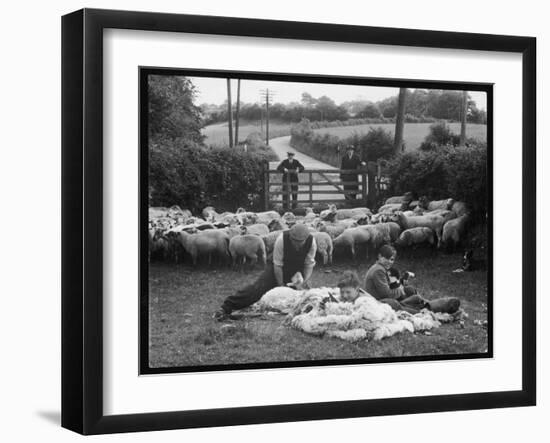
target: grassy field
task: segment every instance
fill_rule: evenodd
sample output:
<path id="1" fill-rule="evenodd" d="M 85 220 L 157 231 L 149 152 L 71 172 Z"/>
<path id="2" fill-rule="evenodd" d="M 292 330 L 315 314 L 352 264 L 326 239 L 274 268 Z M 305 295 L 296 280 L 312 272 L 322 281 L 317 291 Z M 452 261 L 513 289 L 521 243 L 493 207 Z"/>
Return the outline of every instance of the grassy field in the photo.
<path id="1" fill-rule="evenodd" d="M 395 127 L 394 123 L 386 124 L 368 124 L 356 126 L 346 126 L 315 129 L 314 131 L 320 134 L 328 133 L 336 136 L 340 138 L 345 138 L 355 133 L 366 133 L 372 127 L 382 127 L 393 134 Z M 405 123 L 404 136 L 407 149 L 417 149 L 427 135 L 428 135 L 430 123 Z M 205 143 L 209 145 L 218 146 L 228 145 L 228 128 L 227 123 L 220 123 L 204 127 L 202 132 L 206 137 Z M 283 136 L 290 135 L 291 124 L 280 122 L 270 122 L 270 138 L 274 138 Z M 250 133 L 261 131 L 260 122 L 243 122 L 239 128 L 239 140 L 243 142 Z M 467 124 L 467 137 L 476 138 L 480 140 L 486 140 L 486 125 L 476 124 Z M 452 131 L 458 134 L 460 133 L 460 123 L 450 123 L 449 125 Z M 265 135 L 265 124 L 263 134 Z"/>
<path id="2" fill-rule="evenodd" d="M 204 266 L 194 269 L 187 265 L 150 264 L 150 363 L 152 367 L 159 367 L 268 362 L 298 361 L 303 360 L 390 357 L 474 353 L 487 351 L 488 339 L 486 329 L 474 323 L 474 320 L 487 320 L 487 272 L 451 273 L 461 262 L 460 254 L 414 256 L 398 256 L 398 266 L 416 272 L 414 284 L 422 295 L 429 299 L 445 296 L 455 296 L 461 299 L 463 307 L 469 316 L 463 326 L 458 323 L 444 324 L 429 335 L 404 333 L 376 342 L 349 343 L 341 340 L 313 337 L 283 325 L 283 316 L 246 317 L 227 326 L 212 319 L 212 313 L 218 309 L 224 298 L 260 274 L 260 268 L 247 272 L 232 271 L 224 267 L 208 268 Z M 333 286 L 345 269 L 355 269 L 362 279 L 372 262 L 356 264 L 340 256 L 337 265 L 327 267 L 317 266 L 312 279 L 314 286 Z"/>
<path id="3" fill-rule="evenodd" d="M 367 133 L 370 128 L 377 127 L 381 127 L 393 134 L 395 130 L 395 123 L 389 123 L 387 124 L 368 124 L 356 126 L 346 126 L 316 129 L 315 132 L 321 134 L 330 134 L 341 138 L 345 138 L 355 133 Z M 411 150 L 417 149 L 429 133 L 429 128 L 432 123 L 406 123 L 404 129 L 404 138 L 406 145 L 406 149 Z M 487 126 L 480 124 L 467 124 L 467 137 L 474 138 L 485 141 L 487 136 Z M 450 123 L 449 126 L 452 132 L 460 134 L 460 123 Z"/>
<path id="4" fill-rule="evenodd" d="M 228 127 L 227 123 L 219 123 L 217 124 L 209 125 L 202 129 L 202 134 L 206 136 L 205 142 L 207 145 L 218 146 L 228 145 Z M 265 123 L 264 121 L 263 133 L 259 121 L 253 122 L 241 122 L 239 129 L 239 141 L 244 141 L 250 133 L 257 132 L 261 132 L 265 138 Z M 279 123 L 274 121 L 270 121 L 269 131 L 270 133 L 270 138 L 290 135 L 291 123 Z"/>

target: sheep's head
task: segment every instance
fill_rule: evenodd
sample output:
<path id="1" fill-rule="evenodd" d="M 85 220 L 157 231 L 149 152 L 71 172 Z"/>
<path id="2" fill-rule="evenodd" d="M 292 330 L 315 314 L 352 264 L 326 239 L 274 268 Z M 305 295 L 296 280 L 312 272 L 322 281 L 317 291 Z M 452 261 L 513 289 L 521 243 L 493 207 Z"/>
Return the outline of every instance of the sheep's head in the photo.
<path id="1" fill-rule="evenodd" d="M 447 201 L 447 209 L 450 210 L 454 204 L 455 202 L 456 201 L 452 198 L 449 198 Z"/>
<path id="2" fill-rule="evenodd" d="M 245 212 L 247 211 L 244 208 L 240 207 L 239 207 L 236 212 L 236 214 L 246 213 Z"/>
<path id="3" fill-rule="evenodd" d="M 283 230 L 284 228 L 280 221 L 278 220 L 271 220 L 273 221 L 269 222 L 268 227 L 271 232 L 274 231 Z"/>
<path id="4" fill-rule="evenodd" d="M 409 231 L 405 231 L 400 235 L 396 242 L 396 245 L 400 247 L 409 246 L 410 246 L 411 242 L 411 234 Z"/>
<path id="5" fill-rule="evenodd" d="M 244 235 L 248 233 L 248 230 L 246 226 L 242 225 L 239 227 L 241 235 Z"/>

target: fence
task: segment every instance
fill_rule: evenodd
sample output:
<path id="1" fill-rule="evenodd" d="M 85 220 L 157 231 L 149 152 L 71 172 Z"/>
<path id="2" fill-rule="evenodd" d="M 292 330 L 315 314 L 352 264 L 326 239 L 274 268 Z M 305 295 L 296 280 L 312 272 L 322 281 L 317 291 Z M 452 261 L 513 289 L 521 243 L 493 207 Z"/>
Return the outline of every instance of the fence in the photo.
<path id="1" fill-rule="evenodd" d="M 327 169 L 308 169 L 298 174 L 298 183 L 292 182 L 289 173 L 283 183 L 283 174 L 275 169 L 270 169 L 268 163 L 264 167 L 264 185 L 263 206 L 265 210 L 275 207 L 279 204 L 283 205 L 284 209 L 288 209 L 291 204 L 295 207 L 299 205 L 313 206 L 315 204 L 326 204 L 333 203 L 342 206 L 368 206 L 374 203 L 380 190 L 384 185 L 384 179 L 378 176 L 378 169 L 376 163 L 369 164 L 367 168 L 355 170 Z M 347 174 L 357 176 L 357 181 L 344 181 L 340 178 Z M 357 185 L 357 189 L 348 189 L 352 185 Z M 298 187 L 293 190 L 293 185 Z"/>

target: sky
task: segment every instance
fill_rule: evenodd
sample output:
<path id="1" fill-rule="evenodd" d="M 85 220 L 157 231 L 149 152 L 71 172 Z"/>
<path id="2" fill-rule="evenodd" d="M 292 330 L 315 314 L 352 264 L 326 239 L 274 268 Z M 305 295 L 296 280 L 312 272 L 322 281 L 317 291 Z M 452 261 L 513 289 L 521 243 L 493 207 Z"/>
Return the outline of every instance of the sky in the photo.
<path id="1" fill-rule="evenodd" d="M 260 102 L 260 92 L 267 89 L 274 92 L 274 103 L 281 103 L 300 102 L 302 93 L 307 91 L 315 98 L 325 95 L 334 100 L 338 105 L 346 101 L 363 99 L 375 102 L 398 94 L 398 88 L 371 86 L 321 84 L 313 83 L 282 82 L 251 80 L 243 79 L 241 83 L 241 102 L 250 103 Z M 227 93 L 226 78 L 188 77 L 197 88 L 196 103 L 221 104 L 227 99 Z M 470 91 L 469 93 L 479 109 L 486 109 L 486 93 L 477 91 Z M 231 80 L 231 87 L 232 99 L 235 100 L 237 91 L 237 80 Z"/>

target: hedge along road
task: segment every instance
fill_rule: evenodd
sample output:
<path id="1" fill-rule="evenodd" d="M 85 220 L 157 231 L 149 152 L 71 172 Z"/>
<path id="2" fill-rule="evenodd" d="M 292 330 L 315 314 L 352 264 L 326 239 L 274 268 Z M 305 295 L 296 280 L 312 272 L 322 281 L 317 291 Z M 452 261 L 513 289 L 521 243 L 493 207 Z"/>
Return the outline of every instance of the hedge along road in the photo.
<path id="1" fill-rule="evenodd" d="M 287 152 L 295 152 L 295 157 L 304 167 L 306 171 L 312 169 L 338 170 L 334 166 L 327 164 L 302 153 L 296 150 L 290 146 L 290 136 L 285 136 L 274 138 L 269 140 L 269 145 L 279 158 L 279 161 L 271 162 L 269 164 L 270 169 L 276 169 L 279 163 L 287 157 Z M 339 193 L 331 194 L 314 194 L 313 198 L 317 200 L 344 200 L 344 195 Z M 314 185 L 312 190 L 319 191 L 321 190 L 334 191 L 336 186 L 330 185 Z M 331 180 L 340 180 L 338 173 L 330 173 L 324 175 Z M 309 201 L 309 194 L 298 194 L 298 201 Z M 327 181 L 327 179 L 317 174 L 313 174 L 313 181 Z M 281 175 L 277 175 L 271 174 L 270 180 L 281 182 Z M 300 174 L 299 180 L 301 182 L 309 180 L 309 174 Z M 309 191 L 309 185 L 299 185 L 299 191 Z M 270 189 L 274 191 L 280 186 L 274 186 Z M 282 198 L 277 197 L 278 201 Z"/>

